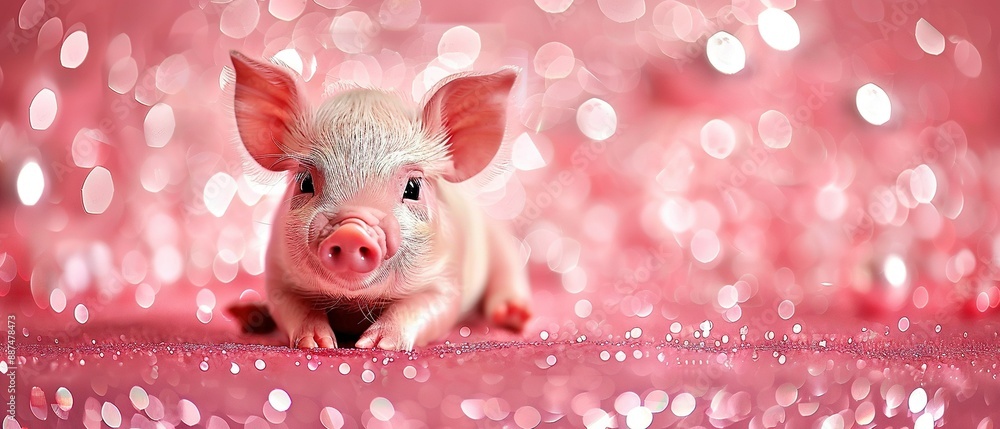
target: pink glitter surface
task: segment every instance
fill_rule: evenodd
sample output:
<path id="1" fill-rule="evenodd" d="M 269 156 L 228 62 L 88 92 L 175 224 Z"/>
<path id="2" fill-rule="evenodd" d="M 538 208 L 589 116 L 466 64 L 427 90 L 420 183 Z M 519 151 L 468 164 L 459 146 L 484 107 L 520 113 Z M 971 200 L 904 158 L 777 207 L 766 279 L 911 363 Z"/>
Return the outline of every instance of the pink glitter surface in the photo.
<path id="1" fill-rule="evenodd" d="M 0 308 L 9 328 L 0 380 L 5 384 L 3 428 L 196 427 L 220 428 L 461 427 L 824 427 L 993 427 L 1000 390 L 997 381 L 1000 281 L 1000 150 L 1000 45 L 992 27 L 1000 22 L 1000 6 L 993 1 L 899 0 L 546 0 L 499 2 L 317 0 L 121 1 L 13 0 L 0 6 Z M 298 72 L 312 102 L 343 83 L 392 89 L 414 103 L 450 73 L 521 67 L 506 131 L 510 172 L 478 184 L 477 199 L 489 216 L 511 224 L 532 282 L 534 316 L 522 336 L 497 329 L 474 317 L 457 325 L 444 341 L 408 352 L 343 349 L 304 351 L 289 349 L 281 335 L 244 335 L 224 309 L 232 303 L 262 300 L 265 247 L 283 188 L 246 171 L 224 78 L 233 48 L 253 58 L 275 57 Z"/>

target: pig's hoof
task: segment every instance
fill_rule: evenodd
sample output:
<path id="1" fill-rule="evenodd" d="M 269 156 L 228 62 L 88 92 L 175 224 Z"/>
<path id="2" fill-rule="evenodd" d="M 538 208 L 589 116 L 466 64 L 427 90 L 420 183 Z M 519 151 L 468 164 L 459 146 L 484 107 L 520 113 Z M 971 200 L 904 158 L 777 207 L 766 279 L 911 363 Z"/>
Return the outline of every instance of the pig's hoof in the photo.
<path id="1" fill-rule="evenodd" d="M 522 302 L 514 300 L 499 303 L 487 313 L 494 324 L 511 330 L 517 332 L 521 332 L 531 317 L 531 312 L 527 305 Z"/>
<path id="2" fill-rule="evenodd" d="M 414 345 L 414 340 L 413 336 L 408 334 L 398 327 L 393 327 L 388 324 L 376 323 L 363 333 L 355 345 L 358 348 L 377 348 L 385 350 L 406 351 L 412 350 Z"/>
<path id="3" fill-rule="evenodd" d="M 291 337 L 291 347 L 302 349 L 325 348 L 336 348 L 337 344 L 334 334 L 328 323 L 324 322 L 306 323 L 299 329 L 299 332 Z"/>

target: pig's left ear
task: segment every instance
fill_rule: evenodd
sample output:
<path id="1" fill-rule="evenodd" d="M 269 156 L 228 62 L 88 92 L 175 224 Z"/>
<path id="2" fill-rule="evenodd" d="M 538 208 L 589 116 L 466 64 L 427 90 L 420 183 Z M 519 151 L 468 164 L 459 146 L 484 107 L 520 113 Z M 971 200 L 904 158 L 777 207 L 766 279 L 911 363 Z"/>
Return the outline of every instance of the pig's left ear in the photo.
<path id="1" fill-rule="evenodd" d="M 273 171 L 287 170 L 294 167 L 294 163 L 288 156 L 287 150 L 297 151 L 301 149 L 294 146 L 287 138 L 299 108 L 300 100 L 295 82 L 288 71 L 276 65 L 255 61 L 236 51 L 232 51 L 231 56 L 235 77 L 234 107 L 237 125 L 241 139 L 253 159 L 263 167 Z"/>
<path id="2" fill-rule="evenodd" d="M 429 133 L 443 133 L 453 161 L 453 171 L 445 174 L 445 179 L 455 183 L 467 180 L 488 166 L 500 148 L 503 138 L 506 122 L 507 99 L 517 76 L 516 68 L 505 68 L 495 73 L 484 75 L 465 75 L 445 81 L 430 92 L 423 110 L 423 123 Z"/>

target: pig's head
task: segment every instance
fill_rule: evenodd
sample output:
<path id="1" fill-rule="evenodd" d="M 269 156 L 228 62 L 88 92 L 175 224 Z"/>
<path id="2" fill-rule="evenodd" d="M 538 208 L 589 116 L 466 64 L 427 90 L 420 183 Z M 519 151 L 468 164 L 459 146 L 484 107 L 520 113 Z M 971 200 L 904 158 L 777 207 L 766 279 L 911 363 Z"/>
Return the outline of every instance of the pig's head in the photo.
<path id="1" fill-rule="evenodd" d="M 329 97 L 315 110 L 300 96 L 294 77 L 283 67 L 252 60 L 236 52 L 231 55 L 235 73 L 235 114 L 240 137 L 250 155 L 260 166 L 272 171 L 289 171 L 291 179 L 287 193 L 288 211 L 284 217 L 285 245 L 290 270 L 299 270 L 298 276 L 313 279 L 314 292 L 335 296 L 399 297 L 428 281 L 425 274 L 441 268 L 432 257 L 440 229 L 436 188 L 441 181 L 462 182 L 488 167 L 500 148 L 504 132 L 507 99 L 517 73 L 510 68 L 488 75 L 457 75 L 446 79 L 431 90 L 420 108 L 414 108 L 392 93 L 370 89 L 347 89 Z"/>

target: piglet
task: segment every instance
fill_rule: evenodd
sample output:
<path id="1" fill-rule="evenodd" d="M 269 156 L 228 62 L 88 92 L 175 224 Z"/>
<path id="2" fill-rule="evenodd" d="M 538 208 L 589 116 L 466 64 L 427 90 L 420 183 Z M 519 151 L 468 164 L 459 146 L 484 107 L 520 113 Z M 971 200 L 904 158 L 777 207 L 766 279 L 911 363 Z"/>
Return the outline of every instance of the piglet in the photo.
<path id="1" fill-rule="evenodd" d="M 356 338 L 356 347 L 408 351 L 443 337 L 462 317 L 480 308 L 491 322 L 519 332 L 530 317 L 530 292 L 525 273 L 505 229 L 488 220 L 457 185 L 492 165 L 504 136 L 507 99 L 518 72 L 510 67 L 491 74 L 459 74 L 446 78 L 431 91 L 418 109 L 387 90 L 348 88 L 328 97 L 316 109 L 309 106 L 288 69 L 231 52 L 235 82 L 234 109 L 239 136 L 253 160 L 267 170 L 290 173 L 286 195 L 275 216 L 265 264 L 267 309 L 293 348 L 337 347 L 337 335 Z"/>

